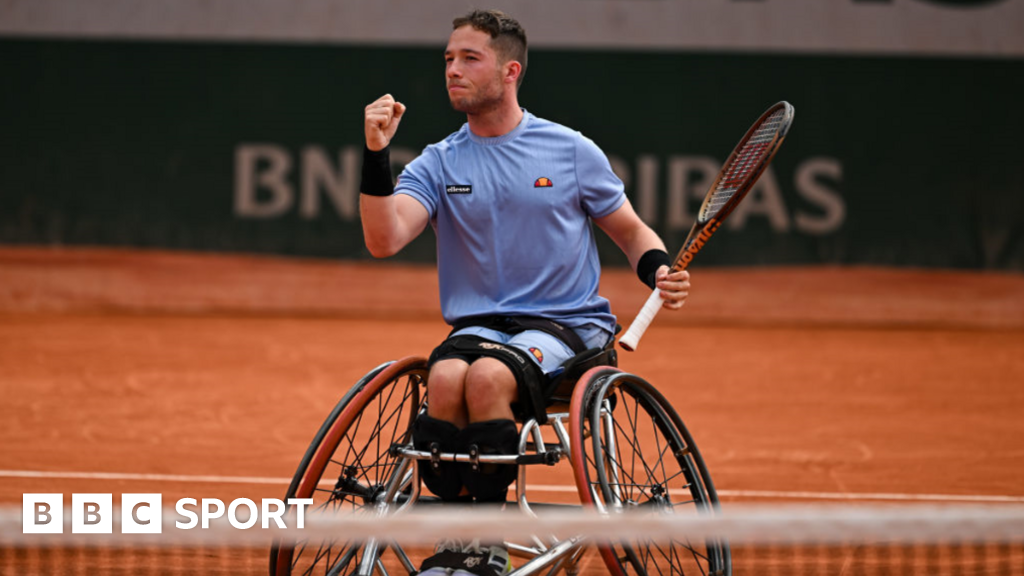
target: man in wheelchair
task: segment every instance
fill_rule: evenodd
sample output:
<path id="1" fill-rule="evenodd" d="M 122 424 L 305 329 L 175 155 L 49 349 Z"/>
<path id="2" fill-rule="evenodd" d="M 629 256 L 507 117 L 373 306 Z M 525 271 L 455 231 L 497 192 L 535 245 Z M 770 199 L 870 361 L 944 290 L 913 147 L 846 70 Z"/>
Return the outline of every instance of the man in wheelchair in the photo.
<path id="1" fill-rule="evenodd" d="M 595 223 L 621 248 L 644 284 L 661 289 L 666 309 L 681 308 L 690 288 L 688 272 L 670 272 L 670 259 L 660 238 L 636 215 L 603 151 L 580 133 L 535 116 L 520 107 L 516 96 L 527 66 L 527 36 L 519 23 L 500 11 L 475 11 L 455 19 L 445 54 L 447 91 L 453 108 L 467 115 L 467 123 L 406 166 L 395 185 L 390 170 L 389 145 L 407 108 L 388 94 L 365 107 L 365 147 L 360 202 L 365 242 L 372 255 L 385 258 L 396 253 L 431 225 L 437 236 L 441 313 L 454 330 L 430 356 L 428 411 L 412 425 L 416 449 L 514 455 L 518 439 L 516 416 L 537 411 L 528 404 L 537 402 L 567 360 L 585 350 L 605 348 L 614 336 L 616 322 L 607 300 L 598 294 L 600 266 L 591 222 Z M 517 466 L 420 461 L 420 476 L 429 490 L 445 501 L 504 503 Z M 448 542 L 420 567 L 433 575 L 467 568 L 466 554 L 479 554 L 480 561 L 471 562 L 475 574 L 499 576 L 508 570 L 507 554 L 493 547 L 487 550 Z M 658 108 L 643 102 L 637 121 L 649 121 Z"/>

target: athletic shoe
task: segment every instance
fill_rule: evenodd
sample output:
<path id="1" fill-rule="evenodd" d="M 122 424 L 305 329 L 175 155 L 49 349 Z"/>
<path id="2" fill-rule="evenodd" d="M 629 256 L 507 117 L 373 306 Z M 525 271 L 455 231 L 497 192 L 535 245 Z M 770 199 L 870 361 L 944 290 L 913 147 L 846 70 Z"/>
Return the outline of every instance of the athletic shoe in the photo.
<path id="1" fill-rule="evenodd" d="M 435 547 L 434 554 L 426 559 L 421 563 L 419 576 L 446 576 L 463 560 L 465 555 L 463 551 L 465 547 L 463 542 L 459 539 L 454 538 L 442 539 Z"/>
<path id="2" fill-rule="evenodd" d="M 464 567 L 457 568 L 452 572 L 452 576 L 507 576 L 513 569 L 507 549 L 503 544 L 482 546 L 479 539 L 475 539 L 463 548 L 468 557 L 463 561 Z"/>
<path id="3" fill-rule="evenodd" d="M 435 546 L 434 553 L 436 554 L 444 552 L 464 552 L 467 545 L 460 539 L 456 538 L 446 538 L 448 539 L 443 539 Z"/>
<path id="4" fill-rule="evenodd" d="M 435 554 L 422 562 L 420 576 L 459 576 L 505 576 L 512 571 L 512 566 L 507 549 L 503 546 L 499 545 L 482 546 L 477 538 L 466 544 L 457 539 L 445 539 L 435 547 Z"/>

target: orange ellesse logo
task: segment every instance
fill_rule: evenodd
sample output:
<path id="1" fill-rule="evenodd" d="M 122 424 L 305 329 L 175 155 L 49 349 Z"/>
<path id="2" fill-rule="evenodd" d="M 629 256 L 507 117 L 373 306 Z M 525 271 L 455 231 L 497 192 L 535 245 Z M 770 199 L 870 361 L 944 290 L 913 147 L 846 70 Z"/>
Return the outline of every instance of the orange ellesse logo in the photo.
<path id="1" fill-rule="evenodd" d="M 546 177 L 539 177 L 534 183 L 534 188 L 548 187 L 552 187 L 553 185 L 552 181 Z"/>
<path id="2" fill-rule="evenodd" d="M 538 361 L 542 363 L 544 358 L 543 353 L 539 348 L 534 347 L 530 347 L 529 350 Z"/>

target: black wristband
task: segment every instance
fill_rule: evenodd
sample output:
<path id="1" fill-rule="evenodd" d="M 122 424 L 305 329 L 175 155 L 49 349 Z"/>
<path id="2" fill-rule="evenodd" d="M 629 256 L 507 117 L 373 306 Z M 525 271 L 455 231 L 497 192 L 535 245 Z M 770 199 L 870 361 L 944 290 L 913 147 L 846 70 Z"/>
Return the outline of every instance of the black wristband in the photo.
<path id="1" fill-rule="evenodd" d="M 386 147 L 379 151 L 372 151 L 364 146 L 362 170 L 362 180 L 360 188 L 361 193 L 373 196 L 383 197 L 394 195 L 394 184 L 391 173 L 389 147 Z"/>
<path id="2" fill-rule="evenodd" d="M 651 249 L 643 254 L 638 262 L 636 271 L 640 280 L 650 288 L 655 288 L 657 271 L 663 265 L 671 267 L 671 261 L 669 256 L 665 251 L 658 249 Z"/>

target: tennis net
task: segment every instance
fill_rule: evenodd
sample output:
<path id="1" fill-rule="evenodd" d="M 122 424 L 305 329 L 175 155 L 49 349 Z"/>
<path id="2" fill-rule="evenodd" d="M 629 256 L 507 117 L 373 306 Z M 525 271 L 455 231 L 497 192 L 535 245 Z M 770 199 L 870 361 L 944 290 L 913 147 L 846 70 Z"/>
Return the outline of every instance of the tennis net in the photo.
<path id="1" fill-rule="evenodd" d="M 162 534 L 122 534 L 115 520 L 110 534 L 74 534 L 68 521 L 62 534 L 23 534 L 21 510 L 0 509 L 0 574 L 9 575 L 274 574 L 289 573 L 271 559 L 272 550 L 300 548 L 330 557 L 322 566 L 293 573 L 332 574 L 331 567 L 339 565 L 344 550 L 366 550 L 365 542 L 380 542 L 380 561 L 370 562 L 381 574 L 403 574 L 430 553 L 432 545 L 441 537 L 508 541 L 514 556 L 524 558 L 567 541 L 580 545 L 580 555 L 572 558 L 581 574 L 608 574 L 608 569 L 596 549 L 603 543 L 614 542 L 618 554 L 651 542 L 653 553 L 639 560 L 651 574 L 676 574 L 673 543 L 702 543 L 683 550 L 725 550 L 728 561 L 718 567 L 733 574 L 840 575 L 1024 575 L 1024 506 L 759 506 L 731 504 L 715 515 L 623 513 L 602 516 L 575 509 L 538 510 L 538 519 L 516 512 L 477 509 L 417 511 L 382 517 L 371 514 L 341 516 L 309 512 L 302 529 L 235 529 L 224 518 L 212 520 L 208 529 L 179 530 L 174 510 L 165 510 Z M 530 560 L 512 561 L 522 569 Z M 352 573 L 358 561 L 340 574 Z"/>

